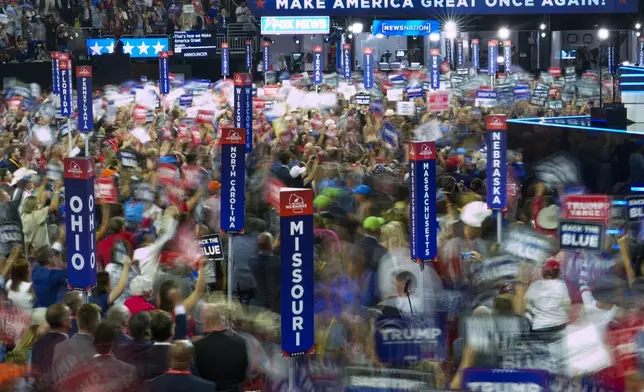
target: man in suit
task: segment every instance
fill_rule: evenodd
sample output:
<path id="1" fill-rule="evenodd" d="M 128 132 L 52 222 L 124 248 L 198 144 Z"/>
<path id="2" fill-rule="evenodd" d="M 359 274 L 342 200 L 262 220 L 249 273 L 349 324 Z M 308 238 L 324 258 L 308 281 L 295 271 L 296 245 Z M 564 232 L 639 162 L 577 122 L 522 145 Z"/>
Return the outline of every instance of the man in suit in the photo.
<path id="1" fill-rule="evenodd" d="M 217 305 L 207 304 L 203 306 L 201 318 L 205 333 L 205 337 L 195 342 L 196 366 L 200 376 L 205 379 L 214 382 L 217 386 L 217 391 L 232 392 L 241 392 L 240 386 L 244 382 L 249 365 L 249 359 L 245 340 L 240 336 L 229 330 L 225 326 L 224 315 Z"/>
<path id="2" fill-rule="evenodd" d="M 150 328 L 150 332 L 153 343 L 149 349 L 134 356 L 134 363 L 138 368 L 139 374 L 143 380 L 148 380 L 163 375 L 169 368 L 169 351 L 174 333 L 174 323 L 171 315 L 164 311 L 159 310 L 151 312 Z"/>
<path id="3" fill-rule="evenodd" d="M 150 338 L 151 319 L 150 312 L 139 312 L 131 317 L 128 323 L 129 332 L 132 339 L 131 343 L 116 347 L 112 350 L 117 359 L 131 364 L 135 364 L 134 359 L 135 355 L 147 350 L 152 346 L 152 342 Z"/>
<path id="4" fill-rule="evenodd" d="M 48 333 L 35 342 L 32 349 L 32 369 L 36 372 L 42 375 L 42 381 L 46 383 L 50 378 L 55 345 L 68 339 L 67 333 L 71 326 L 71 318 L 72 314 L 69 308 L 62 304 L 55 304 L 48 307 L 46 312 L 45 317 L 50 329 Z"/>
<path id="5" fill-rule="evenodd" d="M 103 322 L 98 325 L 94 334 L 94 347 L 96 354 L 86 362 L 78 367 L 57 384 L 59 391 L 72 392 L 99 391 L 104 392 L 134 392 L 140 390 L 140 385 L 137 380 L 136 368 L 113 357 L 111 350 L 119 329 L 109 322 Z"/>
<path id="6" fill-rule="evenodd" d="M 52 368 L 55 375 L 55 379 L 62 379 L 71 371 L 75 369 L 81 364 L 86 362 L 93 358 L 96 353 L 94 349 L 94 340 L 92 335 L 95 331 L 100 321 L 100 308 L 93 304 L 85 304 L 80 306 L 76 314 L 76 318 L 78 326 L 78 331 L 72 337 L 57 344 L 54 349 Z"/>
<path id="7" fill-rule="evenodd" d="M 279 181 L 281 181 L 287 188 L 292 186 L 293 179 L 290 174 L 290 170 L 291 154 L 289 151 L 283 151 L 279 153 L 278 158 L 280 162 L 278 166 L 273 168 L 273 172 Z"/>
<path id="8" fill-rule="evenodd" d="M 281 263 L 280 258 L 273 253 L 273 238 L 270 233 L 266 232 L 259 235 L 257 239 L 257 247 L 258 253 L 250 259 L 249 264 L 252 273 L 256 283 L 255 301 L 257 305 L 265 308 L 279 314 L 281 309 L 280 286 L 280 269 Z"/>
<path id="9" fill-rule="evenodd" d="M 169 357 L 170 369 L 160 376 L 152 379 L 145 382 L 148 391 L 161 392 L 212 392 L 217 390 L 214 383 L 193 375 L 189 369 L 194 365 L 194 348 L 188 343 L 184 341 L 176 341 L 171 346 L 169 352 Z"/>
<path id="10" fill-rule="evenodd" d="M 114 304 L 108 311 L 106 317 L 106 321 L 109 322 L 117 328 L 115 340 L 114 345 L 115 350 L 117 350 L 121 347 L 125 345 L 131 344 L 132 338 L 126 334 L 128 323 L 130 317 L 130 313 L 127 307 L 123 305 Z"/>

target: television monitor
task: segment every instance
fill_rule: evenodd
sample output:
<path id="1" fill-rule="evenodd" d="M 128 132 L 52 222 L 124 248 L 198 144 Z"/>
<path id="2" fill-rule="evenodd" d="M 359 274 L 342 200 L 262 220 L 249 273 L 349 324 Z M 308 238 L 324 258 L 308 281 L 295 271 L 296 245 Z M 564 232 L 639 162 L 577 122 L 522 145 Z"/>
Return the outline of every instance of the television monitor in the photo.
<path id="1" fill-rule="evenodd" d="M 562 49 L 560 58 L 563 59 L 568 60 L 572 60 L 576 58 L 576 49 Z"/>

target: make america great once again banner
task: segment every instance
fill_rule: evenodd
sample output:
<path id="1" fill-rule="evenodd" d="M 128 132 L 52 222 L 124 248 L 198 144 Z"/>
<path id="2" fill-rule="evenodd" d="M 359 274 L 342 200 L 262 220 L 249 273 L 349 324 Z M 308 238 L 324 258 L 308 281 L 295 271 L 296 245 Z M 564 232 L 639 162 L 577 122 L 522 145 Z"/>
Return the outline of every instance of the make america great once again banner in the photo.
<path id="1" fill-rule="evenodd" d="M 572 14 L 595 13 L 633 13 L 638 12 L 638 0 L 632 0 L 252 0 L 249 5 L 254 14 L 266 16 L 326 15 L 331 16 L 337 15 L 350 16 L 363 15 L 416 16 L 421 12 L 425 15 L 450 13 L 448 14 Z"/>

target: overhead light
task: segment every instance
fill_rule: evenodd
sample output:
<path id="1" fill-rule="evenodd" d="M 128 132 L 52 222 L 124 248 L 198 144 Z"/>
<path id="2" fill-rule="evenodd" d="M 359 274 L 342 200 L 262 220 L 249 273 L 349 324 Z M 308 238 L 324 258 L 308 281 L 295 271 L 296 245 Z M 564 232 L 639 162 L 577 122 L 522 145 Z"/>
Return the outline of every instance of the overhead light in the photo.
<path id="1" fill-rule="evenodd" d="M 605 40 L 609 37 L 609 33 L 608 29 L 604 28 L 600 28 L 597 33 L 597 36 L 599 40 L 603 41 Z"/>
<path id="2" fill-rule="evenodd" d="M 415 40 L 417 39 L 417 36 L 413 36 L 412 39 Z"/>
<path id="3" fill-rule="evenodd" d="M 504 26 L 505 27 L 501 27 L 498 32 L 498 36 L 501 40 L 505 40 L 509 39 L 510 35 L 510 31 L 508 28 Z"/>
<path id="4" fill-rule="evenodd" d="M 441 41 L 440 40 L 440 33 L 436 32 L 431 32 L 429 36 L 430 41 L 435 42 Z"/>
<path id="5" fill-rule="evenodd" d="M 299 44 L 300 42 L 299 38 L 298 40 L 297 38 L 295 41 L 295 44 Z"/>
<path id="6" fill-rule="evenodd" d="M 352 39 L 353 38 L 353 34 L 351 33 L 348 34 L 348 39 Z"/>
<path id="7" fill-rule="evenodd" d="M 357 34 L 362 33 L 364 27 L 362 23 L 356 22 L 357 23 L 353 23 L 349 28 L 350 31 Z"/>
<path id="8" fill-rule="evenodd" d="M 640 37 L 641 33 L 638 31 L 637 33 L 636 31 L 636 36 L 639 37 Z"/>
<path id="9" fill-rule="evenodd" d="M 499 64 L 503 64 L 504 62 L 504 56 L 499 56 L 497 57 L 497 61 Z"/>
<path id="10" fill-rule="evenodd" d="M 639 30 L 641 27 L 641 23 L 637 22 L 635 25 L 635 29 Z"/>
<path id="11" fill-rule="evenodd" d="M 546 33 L 544 32 L 542 32 L 541 35 L 542 38 L 545 38 L 546 37 Z"/>
<path id="12" fill-rule="evenodd" d="M 456 22 L 452 21 L 447 21 L 444 26 L 444 30 L 446 38 L 452 39 L 456 38 L 458 32 L 458 28 Z"/>
<path id="13" fill-rule="evenodd" d="M 380 33 L 379 33 L 374 36 L 377 38 L 384 38 L 384 34 Z"/>
<path id="14" fill-rule="evenodd" d="M 545 30 L 547 26 L 545 25 L 547 24 L 541 23 L 539 27 L 541 31 L 542 30 Z"/>
<path id="15" fill-rule="evenodd" d="M 324 42 L 328 43 L 330 41 L 330 37 L 329 36 L 325 36 L 324 38 Z"/>

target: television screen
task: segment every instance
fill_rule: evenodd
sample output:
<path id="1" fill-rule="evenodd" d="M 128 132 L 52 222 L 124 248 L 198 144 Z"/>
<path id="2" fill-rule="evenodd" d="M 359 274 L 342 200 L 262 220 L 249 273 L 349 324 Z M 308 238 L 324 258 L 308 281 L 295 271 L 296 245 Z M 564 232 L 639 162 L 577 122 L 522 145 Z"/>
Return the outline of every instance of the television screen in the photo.
<path id="1" fill-rule="evenodd" d="M 568 50 L 562 49 L 561 52 L 561 59 L 568 59 L 568 60 L 577 58 L 576 57 L 576 49 L 566 49 Z"/>
<path id="2" fill-rule="evenodd" d="M 396 50 L 395 54 L 396 58 L 405 57 L 406 57 L 406 51 L 404 50 Z"/>
<path id="3" fill-rule="evenodd" d="M 204 31 L 174 31 L 174 52 L 176 56 L 201 58 L 212 57 L 216 54 L 217 47 L 215 34 Z"/>

